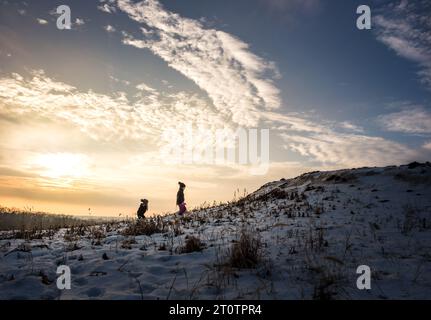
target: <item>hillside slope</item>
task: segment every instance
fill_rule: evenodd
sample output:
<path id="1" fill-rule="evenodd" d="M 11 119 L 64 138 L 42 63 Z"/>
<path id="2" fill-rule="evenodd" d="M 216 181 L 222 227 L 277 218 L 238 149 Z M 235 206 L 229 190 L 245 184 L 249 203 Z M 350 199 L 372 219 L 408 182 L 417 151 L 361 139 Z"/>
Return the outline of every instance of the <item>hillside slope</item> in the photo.
<path id="1" fill-rule="evenodd" d="M 32 239 L 16 239 L 13 234 L 3 233 L 0 243 L 0 299 L 30 298 L 40 299 L 251 299 L 431 299 L 431 165 L 414 163 L 406 166 L 378 168 L 367 168 L 308 173 L 295 178 L 268 183 L 252 194 L 236 202 L 192 211 L 184 218 L 170 216 L 148 219 L 140 224 L 131 221 L 65 229 Z M 72 279 L 71 289 L 61 291 L 56 288 L 56 269 L 59 264 L 71 267 Z M 359 290 L 356 285 L 358 265 L 368 265 L 372 271 L 371 290 Z"/>

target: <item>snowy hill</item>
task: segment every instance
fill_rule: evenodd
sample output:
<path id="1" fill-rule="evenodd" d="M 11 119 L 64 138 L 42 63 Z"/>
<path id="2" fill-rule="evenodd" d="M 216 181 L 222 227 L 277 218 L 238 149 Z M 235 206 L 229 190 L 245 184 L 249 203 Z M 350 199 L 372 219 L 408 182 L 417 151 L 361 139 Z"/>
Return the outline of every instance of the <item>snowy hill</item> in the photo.
<path id="1" fill-rule="evenodd" d="M 132 221 L 106 223 L 101 225 L 76 227 L 40 234 L 34 239 L 17 239 L 16 234 L 3 232 L 0 242 L 0 299 L 38 299 L 315 299 L 431 299 L 431 164 L 413 163 L 405 166 L 378 168 L 366 168 L 307 173 L 296 178 L 268 183 L 252 194 L 235 202 L 193 211 L 181 219 L 173 216 L 158 217 L 139 223 Z M 359 265 L 369 265 L 372 274 L 370 290 L 359 290 L 356 285 L 357 277 L 356 270 Z M 71 270 L 71 289 L 60 291 L 56 285 L 58 265 L 68 265 Z"/>

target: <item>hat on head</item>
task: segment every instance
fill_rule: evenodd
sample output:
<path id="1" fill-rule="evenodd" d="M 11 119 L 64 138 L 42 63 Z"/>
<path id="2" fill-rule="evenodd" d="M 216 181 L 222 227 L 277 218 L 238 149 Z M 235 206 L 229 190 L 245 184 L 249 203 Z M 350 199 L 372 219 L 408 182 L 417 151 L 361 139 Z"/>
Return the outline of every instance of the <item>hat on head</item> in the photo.
<path id="1" fill-rule="evenodd" d="M 147 203 L 149 201 L 146 199 L 141 199 L 141 202 L 143 202 Z"/>

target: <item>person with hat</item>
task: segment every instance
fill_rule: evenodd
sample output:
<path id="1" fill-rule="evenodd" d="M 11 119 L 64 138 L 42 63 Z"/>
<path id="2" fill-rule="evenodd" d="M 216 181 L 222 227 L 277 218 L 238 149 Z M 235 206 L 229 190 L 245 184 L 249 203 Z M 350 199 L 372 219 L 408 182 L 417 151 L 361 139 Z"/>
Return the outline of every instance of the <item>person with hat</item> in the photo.
<path id="1" fill-rule="evenodd" d="M 145 214 L 148 209 L 148 200 L 146 199 L 141 199 L 141 203 L 137 212 L 138 219 L 142 219 L 145 218 Z"/>
<path id="2" fill-rule="evenodd" d="M 179 212 L 178 213 L 179 215 L 183 215 L 186 211 L 187 210 L 185 200 L 184 194 L 184 190 L 186 186 L 184 183 L 180 182 L 178 182 L 179 185 L 179 189 L 177 193 L 177 197 L 176 204 L 179 208 Z"/>

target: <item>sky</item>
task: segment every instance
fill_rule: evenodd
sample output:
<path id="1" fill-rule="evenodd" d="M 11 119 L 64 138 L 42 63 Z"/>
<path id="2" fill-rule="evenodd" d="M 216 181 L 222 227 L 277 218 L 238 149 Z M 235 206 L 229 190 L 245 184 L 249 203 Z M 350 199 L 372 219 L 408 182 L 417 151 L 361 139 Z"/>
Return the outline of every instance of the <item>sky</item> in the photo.
<path id="1" fill-rule="evenodd" d="M 266 182 L 291 177 L 310 171 L 369 166 L 399 165 L 414 161 L 429 161 L 431 153 L 431 25 L 429 1 L 369 1 L 372 20 L 371 30 L 356 28 L 357 8 L 364 1 L 282 0 L 248 0 L 226 1 L 198 0 L 145 0 L 61 1 L 71 9 L 71 30 L 57 29 L 57 1 L 42 0 L 12 1 L 0 0 L 0 205 L 56 213 L 109 216 L 134 216 L 141 197 L 149 199 L 149 214 L 174 213 L 178 180 L 186 183 L 186 202 L 189 209 L 221 201 L 228 201 L 255 190 Z M 221 132 L 231 137 L 238 128 L 248 133 L 256 129 L 260 162 L 264 162 L 263 131 L 269 133 L 268 158 L 264 171 L 256 174 L 255 163 L 234 161 L 205 161 L 200 153 L 230 146 L 214 137 Z M 185 150 L 193 149 L 193 161 L 184 161 Z"/>

